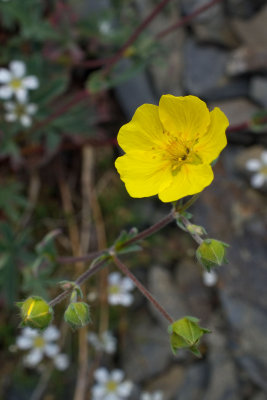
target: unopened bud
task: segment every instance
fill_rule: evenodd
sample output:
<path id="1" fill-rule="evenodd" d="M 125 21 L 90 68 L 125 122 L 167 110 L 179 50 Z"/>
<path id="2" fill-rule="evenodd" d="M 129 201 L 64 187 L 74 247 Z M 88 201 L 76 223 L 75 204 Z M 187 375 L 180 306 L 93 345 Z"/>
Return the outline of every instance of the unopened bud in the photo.
<path id="1" fill-rule="evenodd" d="M 64 318 L 67 323 L 74 329 L 80 328 L 88 324 L 91 321 L 89 309 L 89 305 L 83 302 L 73 302 L 71 303 L 70 303 L 64 314 Z"/>
<path id="2" fill-rule="evenodd" d="M 45 329 L 50 323 L 53 317 L 53 310 L 46 301 L 41 298 L 42 297 L 32 296 L 27 299 L 23 302 L 17 303 L 17 305 L 20 309 L 22 321 L 21 326 L 30 327 L 36 329 Z"/>
<path id="3" fill-rule="evenodd" d="M 223 264 L 228 262 L 226 258 L 226 249 L 229 245 L 221 241 L 213 239 L 205 239 L 198 248 L 196 252 L 196 256 L 198 260 L 207 271 L 210 271 L 213 267 L 220 266 Z"/>
<path id="4" fill-rule="evenodd" d="M 192 234 L 198 234 L 200 236 L 206 235 L 207 233 L 204 227 L 198 225 L 192 224 L 188 224 L 187 227 L 188 232 Z"/>
<path id="5" fill-rule="evenodd" d="M 198 349 L 198 345 L 201 337 L 206 333 L 210 333 L 210 331 L 204 328 L 200 327 L 198 323 L 199 321 L 197 318 L 188 316 L 174 322 L 168 329 L 170 336 L 171 349 L 175 355 L 180 349 L 185 348 L 189 349 L 192 353 L 199 357 L 202 356 Z"/>

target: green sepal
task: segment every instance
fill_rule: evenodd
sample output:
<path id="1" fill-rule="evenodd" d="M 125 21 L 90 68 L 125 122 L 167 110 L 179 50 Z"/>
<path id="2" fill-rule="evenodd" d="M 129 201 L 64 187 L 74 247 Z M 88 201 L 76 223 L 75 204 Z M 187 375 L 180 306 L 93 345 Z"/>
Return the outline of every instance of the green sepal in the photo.
<path id="1" fill-rule="evenodd" d="M 86 325 L 91 322 L 89 307 L 89 305 L 83 302 L 73 302 L 71 303 L 70 303 L 66 310 L 64 314 L 64 320 L 70 325 L 73 330 L 80 328 Z"/>
<path id="2" fill-rule="evenodd" d="M 168 332 L 170 335 L 170 340 L 171 350 L 175 356 L 179 350 L 183 348 L 186 348 L 192 352 L 196 356 L 200 357 L 201 355 L 198 349 L 198 345 L 201 337 L 206 333 L 211 333 L 208 329 L 203 328 L 199 326 L 199 320 L 194 317 L 188 316 L 183 318 L 176 321 L 168 327 Z"/>
<path id="3" fill-rule="evenodd" d="M 36 329 L 44 329 L 48 327 L 52 320 L 53 316 L 53 311 L 52 307 L 50 307 L 48 303 L 40 297 L 36 296 L 32 296 L 27 299 L 23 302 L 16 302 L 16 306 L 20 308 L 21 320 L 22 318 L 21 327 L 30 327 Z"/>
<path id="4" fill-rule="evenodd" d="M 210 272 L 212 268 L 216 267 L 228 262 L 226 255 L 226 250 L 224 250 L 230 246 L 228 244 L 221 241 L 209 238 L 204 240 L 200 245 L 196 251 L 196 255 L 197 259 L 206 270 Z"/>
<path id="5" fill-rule="evenodd" d="M 187 228 L 184 224 L 182 220 L 181 216 L 183 216 L 189 220 L 193 217 L 193 214 L 190 213 L 186 211 L 183 212 L 178 214 L 176 218 L 176 222 L 178 227 L 184 231 L 187 232 Z"/>

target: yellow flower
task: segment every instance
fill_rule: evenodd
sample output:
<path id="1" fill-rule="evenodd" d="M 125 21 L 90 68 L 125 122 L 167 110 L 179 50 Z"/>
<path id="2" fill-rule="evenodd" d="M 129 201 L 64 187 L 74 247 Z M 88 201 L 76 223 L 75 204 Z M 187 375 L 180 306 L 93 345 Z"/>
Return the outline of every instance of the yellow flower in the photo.
<path id="1" fill-rule="evenodd" d="M 204 102 L 195 96 L 176 97 L 171 95 L 163 95 L 160 100 L 159 106 L 144 104 L 137 109 L 131 121 L 121 127 L 118 136 L 118 143 L 126 154 L 117 158 L 115 165 L 130 196 L 138 198 L 152 196 L 157 194 L 162 202 L 170 202 L 200 192 L 213 181 L 213 173 L 210 163 L 216 159 L 227 143 L 225 131 L 229 123 L 224 113 L 218 107 L 210 112 Z"/>

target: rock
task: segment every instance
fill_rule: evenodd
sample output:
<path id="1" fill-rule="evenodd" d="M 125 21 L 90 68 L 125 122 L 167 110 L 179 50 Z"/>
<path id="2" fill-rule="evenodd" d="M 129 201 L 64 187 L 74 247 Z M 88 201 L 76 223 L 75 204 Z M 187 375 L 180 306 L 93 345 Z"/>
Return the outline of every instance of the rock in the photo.
<path id="1" fill-rule="evenodd" d="M 228 56 L 228 52 L 215 46 L 209 45 L 200 45 L 190 39 L 186 41 L 185 50 L 185 60 L 184 83 L 185 88 L 188 93 L 203 97 L 207 100 L 210 101 L 232 97 L 246 96 L 248 93 L 249 82 L 247 77 L 240 77 L 237 79 L 230 79 L 226 77 L 226 68 Z"/>
<path id="2" fill-rule="evenodd" d="M 210 43 L 215 43 L 229 47 L 236 47 L 239 42 L 232 29 L 231 25 L 224 12 L 224 8 L 222 3 L 218 3 L 213 5 L 213 6 L 202 12 L 191 21 L 190 22 L 190 26 L 192 26 L 195 35 L 198 41 L 206 41 Z M 184 14 L 189 15 L 197 9 L 205 5 L 211 1 L 209 0 L 185 0 L 181 2 L 182 10 Z"/>
<path id="3" fill-rule="evenodd" d="M 254 12 L 255 12 L 262 6 L 266 3 L 265 0 L 227 0 L 226 3 L 226 9 L 228 14 L 232 16 L 243 18 L 248 18 L 252 16 Z"/>
<path id="4" fill-rule="evenodd" d="M 185 303 L 186 307 L 187 313 L 200 319 L 203 326 L 209 321 L 211 313 L 211 300 L 209 295 L 210 291 L 204 286 L 202 276 L 202 268 L 196 261 L 195 257 L 192 259 L 184 259 L 180 261 L 176 269 L 176 274 L 177 290 Z"/>
<path id="5" fill-rule="evenodd" d="M 172 357 L 169 342 L 169 336 L 167 332 L 167 328 L 163 329 L 152 321 L 150 315 L 145 311 L 143 311 L 134 316 L 131 321 L 131 328 L 128 332 L 124 347 L 122 350 L 122 367 L 129 379 L 137 383 L 143 382 L 164 371 L 167 367 Z"/>
<path id="6" fill-rule="evenodd" d="M 148 279 L 148 288 L 152 294 L 156 299 L 173 318 L 175 320 L 183 317 L 188 314 L 188 310 L 186 308 L 183 296 L 179 292 L 177 286 L 174 281 L 170 273 L 165 267 L 155 266 L 150 269 Z M 168 321 L 149 303 L 150 310 L 155 317 L 165 330 L 168 325 Z"/>
<path id="7" fill-rule="evenodd" d="M 239 36 L 243 44 L 251 46 L 255 46 L 255 45 L 259 46 L 266 47 L 267 26 L 266 22 L 267 18 L 267 6 L 264 6 L 254 17 L 247 20 L 232 20 L 232 25 L 235 31 Z"/>
<path id="8" fill-rule="evenodd" d="M 258 102 L 258 104 L 264 107 L 267 107 L 267 78 L 258 76 L 256 76 L 252 78 L 250 85 L 250 95 L 252 99 Z"/>
<path id="9" fill-rule="evenodd" d="M 172 400 L 176 394 L 179 390 L 184 381 L 185 371 L 184 367 L 177 365 L 173 365 L 162 374 L 151 380 L 147 386 L 143 387 L 143 391 L 147 391 L 151 393 L 158 390 L 162 391 L 164 400 Z"/>
<path id="10" fill-rule="evenodd" d="M 210 375 L 207 390 L 202 398 L 205 400 L 238 400 L 241 398 L 239 392 L 237 373 L 234 361 L 231 357 L 229 351 L 226 336 L 222 332 L 221 326 L 218 330 L 212 328 L 212 334 L 207 336 L 206 340 L 208 343 L 208 360 Z"/>
<path id="11" fill-rule="evenodd" d="M 196 223 L 204 226 L 211 237 L 217 238 L 230 244 L 227 256 L 229 264 L 220 268 L 219 295 L 232 337 L 235 358 L 253 381 L 267 391 L 267 322 L 266 318 L 267 310 L 267 301 L 266 280 L 267 272 L 266 249 L 266 234 L 267 218 L 266 199 L 260 194 L 252 190 L 236 177 L 225 172 L 224 163 L 229 162 L 228 171 L 235 171 L 233 157 L 227 157 L 223 154 L 220 163 L 215 166 L 215 181 L 213 185 L 204 191 L 196 206 L 194 214 Z"/>
<path id="12" fill-rule="evenodd" d="M 239 97 L 239 98 L 221 101 L 211 102 L 208 104 L 211 111 L 215 107 L 219 107 L 226 115 L 229 120 L 231 126 L 239 125 L 250 120 L 255 113 L 260 109 L 245 97 Z"/>
<path id="13" fill-rule="evenodd" d="M 253 46 L 244 46 L 232 52 L 229 57 L 227 62 L 226 69 L 229 76 L 235 76 L 241 74 L 250 72 L 266 70 L 267 68 L 267 51 L 265 47 L 255 45 Z"/>
<path id="14" fill-rule="evenodd" d="M 183 384 L 177 393 L 175 400 L 198 400 L 203 399 L 204 394 L 209 372 L 207 363 L 205 361 L 201 361 L 194 364 L 187 369 L 185 378 Z"/>

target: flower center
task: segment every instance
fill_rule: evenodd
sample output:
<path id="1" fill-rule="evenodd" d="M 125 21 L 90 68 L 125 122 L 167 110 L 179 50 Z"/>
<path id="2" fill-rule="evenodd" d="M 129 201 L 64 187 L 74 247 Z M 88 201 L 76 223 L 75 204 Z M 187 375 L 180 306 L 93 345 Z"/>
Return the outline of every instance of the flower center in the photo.
<path id="1" fill-rule="evenodd" d="M 173 136 L 172 135 L 169 139 L 167 144 L 164 150 L 164 159 L 170 161 L 172 173 L 177 173 L 178 169 L 185 163 L 198 164 L 202 162 L 199 156 L 194 151 L 194 146 L 198 143 L 198 139 L 191 141 L 185 141 Z"/>
<path id="2" fill-rule="evenodd" d="M 267 165 L 265 166 L 264 166 L 260 169 L 260 173 L 262 173 L 266 178 L 267 176 Z"/>
<path id="3" fill-rule="evenodd" d="M 120 293 L 120 287 L 117 285 L 111 285 L 109 288 L 109 293 L 112 294 L 116 294 Z"/>
<path id="4" fill-rule="evenodd" d="M 43 348 L 45 344 L 45 340 L 40 336 L 36 336 L 38 337 L 34 338 L 34 347 L 39 348 Z"/>
<path id="5" fill-rule="evenodd" d="M 19 79 L 14 79 L 10 81 L 10 84 L 11 88 L 16 89 L 14 90 L 21 88 L 22 86 L 22 81 Z"/>
<path id="6" fill-rule="evenodd" d="M 14 111 L 18 118 L 19 117 L 20 117 L 26 114 L 27 114 L 26 111 L 25 106 L 22 104 L 17 104 Z"/>
<path id="7" fill-rule="evenodd" d="M 118 384 L 114 381 L 113 380 L 109 380 L 106 384 L 106 388 L 108 392 L 115 392 L 117 388 Z"/>

